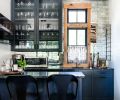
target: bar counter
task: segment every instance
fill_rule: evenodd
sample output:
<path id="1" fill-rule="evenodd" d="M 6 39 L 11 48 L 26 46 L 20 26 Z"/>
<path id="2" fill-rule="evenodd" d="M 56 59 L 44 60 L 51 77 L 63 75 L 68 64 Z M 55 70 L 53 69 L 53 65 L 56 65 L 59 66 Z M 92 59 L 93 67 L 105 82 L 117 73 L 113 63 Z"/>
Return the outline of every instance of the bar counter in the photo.
<path id="1" fill-rule="evenodd" d="M 109 100 L 113 100 L 114 96 L 114 69 L 112 68 L 91 68 L 93 69 L 87 68 L 54 68 L 42 68 L 38 67 L 40 68 L 25 68 L 23 72 L 0 72 L 0 88 L 1 86 L 0 93 L 0 100 L 10 100 L 8 91 L 6 85 L 5 79 L 10 75 L 31 75 L 37 79 L 39 89 L 39 93 L 41 97 L 41 100 L 48 100 L 47 97 L 46 80 L 48 76 L 55 74 L 70 74 L 72 73 L 77 75 L 78 74 L 82 76 L 77 78 L 81 79 L 80 80 L 79 82 L 80 86 L 79 91 L 78 95 L 79 93 L 78 100 L 81 100 L 79 97 L 81 98 L 82 96 L 82 100 Z M 81 71 L 84 75 L 83 77 L 81 73 Z M 80 92 L 81 91 L 83 92 Z"/>
<path id="2" fill-rule="evenodd" d="M 25 68 L 24 71 L 20 72 L 22 71 L 18 72 L 20 71 L 16 72 L 18 71 L 12 72 L 7 72 L 3 71 L 5 72 L 0 71 L 0 88 L 1 86 L 0 93 L 0 100 L 10 100 L 9 94 L 7 88 L 6 84 L 6 80 L 5 79 L 10 75 L 31 75 L 35 78 L 37 79 L 38 86 L 39 90 L 40 100 L 48 100 L 47 95 L 46 82 L 47 84 L 47 77 L 51 76 L 49 75 L 58 74 L 71 74 L 77 77 L 79 82 L 78 85 L 78 89 L 77 100 L 82 100 L 82 79 L 86 76 L 81 72 L 76 71 L 72 68 L 53 68 L 55 69 L 51 68 L 42 68 L 38 67 L 40 68 Z"/>

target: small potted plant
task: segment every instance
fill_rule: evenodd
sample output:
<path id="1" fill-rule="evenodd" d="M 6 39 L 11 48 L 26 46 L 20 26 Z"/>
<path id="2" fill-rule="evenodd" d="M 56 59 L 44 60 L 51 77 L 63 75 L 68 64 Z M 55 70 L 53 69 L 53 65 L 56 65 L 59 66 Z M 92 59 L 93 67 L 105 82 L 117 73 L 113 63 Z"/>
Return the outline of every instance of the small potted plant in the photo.
<path id="1" fill-rule="evenodd" d="M 26 61 L 23 55 L 21 55 L 20 59 L 17 60 L 18 67 L 22 67 L 20 68 L 24 69 L 26 65 Z"/>

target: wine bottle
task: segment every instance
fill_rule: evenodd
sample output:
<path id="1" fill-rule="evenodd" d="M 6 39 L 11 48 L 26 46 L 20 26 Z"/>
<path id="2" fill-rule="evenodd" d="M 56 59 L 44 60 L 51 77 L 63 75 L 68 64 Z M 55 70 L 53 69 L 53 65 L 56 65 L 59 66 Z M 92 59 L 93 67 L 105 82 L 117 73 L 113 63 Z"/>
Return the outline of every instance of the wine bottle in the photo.
<path id="1" fill-rule="evenodd" d="M 97 67 L 100 67 L 99 60 L 99 51 L 97 54 Z"/>

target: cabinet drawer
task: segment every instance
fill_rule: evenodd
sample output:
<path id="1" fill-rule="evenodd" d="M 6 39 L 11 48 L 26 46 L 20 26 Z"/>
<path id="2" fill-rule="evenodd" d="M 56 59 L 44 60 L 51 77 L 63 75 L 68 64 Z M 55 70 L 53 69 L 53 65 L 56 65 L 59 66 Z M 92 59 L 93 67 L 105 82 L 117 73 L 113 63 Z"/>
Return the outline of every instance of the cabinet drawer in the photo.
<path id="1" fill-rule="evenodd" d="M 96 77 L 113 77 L 113 69 L 95 69 L 93 72 L 93 76 Z"/>

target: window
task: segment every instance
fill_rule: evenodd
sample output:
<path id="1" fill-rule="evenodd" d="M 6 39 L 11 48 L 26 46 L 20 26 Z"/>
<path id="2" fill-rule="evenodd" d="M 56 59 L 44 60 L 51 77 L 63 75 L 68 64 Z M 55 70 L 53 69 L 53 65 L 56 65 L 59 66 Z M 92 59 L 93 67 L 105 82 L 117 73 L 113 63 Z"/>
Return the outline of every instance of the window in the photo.
<path id="1" fill-rule="evenodd" d="M 68 12 L 68 16 L 70 16 L 68 19 L 68 23 L 78 23 L 76 22 L 82 23 L 86 23 L 87 21 L 87 12 L 86 14 L 87 10 L 83 9 L 85 10 L 79 9 L 69 9 Z"/>
<path id="2" fill-rule="evenodd" d="M 68 43 L 69 47 L 71 45 L 77 45 L 75 46 L 80 45 L 78 46 L 82 45 L 80 46 L 84 45 L 85 47 L 87 40 L 86 33 L 86 29 L 69 29 L 68 32 Z"/>
<path id="3" fill-rule="evenodd" d="M 68 61 L 66 62 L 71 63 L 85 63 L 87 59 L 86 60 L 87 52 L 86 47 L 87 49 L 86 44 L 87 40 L 86 33 L 87 32 L 86 29 L 69 29 L 68 32 L 68 59 L 67 57 Z"/>
<path id="4" fill-rule="evenodd" d="M 90 33 L 91 35 L 90 26 L 91 4 L 89 3 L 82 3 L 78 4 L 79 3 L 75 4 L 65 4 L 64 7 L 64 67 L 88 67 L 89 65 L 90 57 Z"/>

